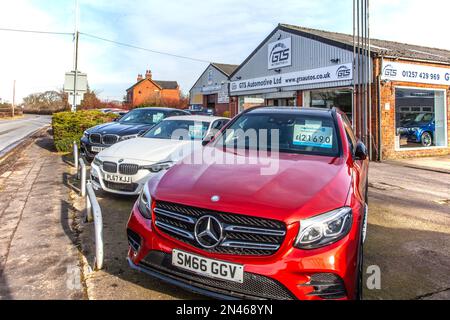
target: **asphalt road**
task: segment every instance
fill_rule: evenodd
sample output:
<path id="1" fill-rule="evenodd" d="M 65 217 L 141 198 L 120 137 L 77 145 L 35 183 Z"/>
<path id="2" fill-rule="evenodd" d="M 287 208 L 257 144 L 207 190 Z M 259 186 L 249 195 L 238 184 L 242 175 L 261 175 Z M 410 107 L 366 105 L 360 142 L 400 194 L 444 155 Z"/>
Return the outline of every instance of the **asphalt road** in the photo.
<path id="1" fill-rule="evenodd" d="M 9 149 L 24 138 L 38 130 L 43 127 L 51 123 L 51 116 L 31 115 L 25 115 L 23 118 L 11 120 L 0 120 L 0 157 L 4 154 L 9 151 Z"/>

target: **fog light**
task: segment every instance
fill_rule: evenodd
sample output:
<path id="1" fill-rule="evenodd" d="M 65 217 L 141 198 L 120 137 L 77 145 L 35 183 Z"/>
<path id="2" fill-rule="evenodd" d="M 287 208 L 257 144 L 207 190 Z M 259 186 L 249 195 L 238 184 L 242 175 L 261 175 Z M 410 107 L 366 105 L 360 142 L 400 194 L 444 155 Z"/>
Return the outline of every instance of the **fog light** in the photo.
<path id="1" fill-rule="evenodd" d="M 338 299 L 345 298 L 347 295 L 344 283 L 342 279 L 337 275 L 330 273 L 319 273 L 311 276 L 309 282 L 299 286 L 309 287 L 313 287 L 314 291 L 308 294 L 308 296 L 317 296 L 323 299 Z"/>

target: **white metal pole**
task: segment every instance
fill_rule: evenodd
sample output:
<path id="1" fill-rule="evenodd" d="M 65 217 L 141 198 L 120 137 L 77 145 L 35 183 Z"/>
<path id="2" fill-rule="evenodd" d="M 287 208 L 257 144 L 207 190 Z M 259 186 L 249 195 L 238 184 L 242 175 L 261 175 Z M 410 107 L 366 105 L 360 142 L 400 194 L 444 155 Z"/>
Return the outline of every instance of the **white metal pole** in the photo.
<path id="1" fill-rule="evenodd" d="M 14 117 L 15 113 L 15 100 L 16 84 L 16 80 L 14 80 L 13 87 L 13 96 L 12 111 L 12 117 Z"/>

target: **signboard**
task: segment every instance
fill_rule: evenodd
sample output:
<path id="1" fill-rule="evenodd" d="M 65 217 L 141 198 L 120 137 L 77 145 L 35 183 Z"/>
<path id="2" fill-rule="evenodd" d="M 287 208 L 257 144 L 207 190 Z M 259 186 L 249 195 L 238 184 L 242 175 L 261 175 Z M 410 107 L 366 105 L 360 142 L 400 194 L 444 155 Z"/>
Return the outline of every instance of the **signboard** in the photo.
<path id="1" fill-rule="evenodd" d="M 224 84 L 226 85 L 222 85 L 222 87 L 220 91 L 218 93 L 218 103 L 225 104 L 229 103 L 230 99 L 229 101 L 228 88 L 228 84 Z"/>
<path id="2" fill-rule="evenodd" d="M 201 88 L 201 91 L 204 92 L 208 92 L 217 91 L 221 90 L 222 86 L 220 85 L 215 85 L 211 86 L 206 86 Z"/>
<path id="3" fill-rule="evenodd" d="M 208 72 L 208 77 L 207 81 L 208 85 L 212 85 L 213 81 L 214 72 L 213 69 L 209 69 Z"/>
<path id="4" fill-rule="evenodd" d="M 87 74 L 79 72 L 77 74 L 77 92 L 80 92 L 85 93 L 87 90 L 88 85 L 87 80 Z M 75 72 L 73 71 L 65 74 L 64 89 L 65 92 L 73 92 L 74 90 L 74 80 Z"/>
<path id="5" fill-rule="evenodd" d="M 433 67 L 429 66 L 394 62 L 384 61 L 382 67 L 382 80 L 398 81 L 403 82 L 410 82 L 430 84 L 443 85 L 450 85 L 450 69 L 445 68 Z"/>
<path id="6" fill-rule="evenodd" d="M 291 66 L 292 62 L 292 38 L 287 38 L 285 39 L 279 40 L 275 42 L 269 43 L 268 48 L 268 70 Z"/>
<path id="7" fill-rule="evenodd" d="M 235 92 L 267 89 L 294 86 L 339 81 L 347 81 L 353 79 L 353 66 L 351 62 L 347 64 L 335 65 L 327 67 L 310 70 L 307 70 L 263 77 L 251 79 L 235 81 L 231 82 L 230 87 L 230 92 L 234 93 Z"/>

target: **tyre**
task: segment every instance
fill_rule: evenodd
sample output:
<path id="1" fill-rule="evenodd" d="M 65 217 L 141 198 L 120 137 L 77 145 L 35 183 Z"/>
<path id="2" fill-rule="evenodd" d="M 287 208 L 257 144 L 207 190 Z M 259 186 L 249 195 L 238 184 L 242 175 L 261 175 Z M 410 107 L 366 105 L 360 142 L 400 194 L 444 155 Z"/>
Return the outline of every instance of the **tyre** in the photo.
<path id="1" fill-rule="evenodd" d="M 421 142 L 422 146 L 427 147 L 428 147 L 432 146 L 433 140 L 431 133 L 428 132 L 424 132 L 421 136 Z"/>

